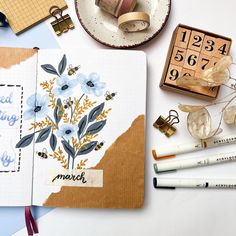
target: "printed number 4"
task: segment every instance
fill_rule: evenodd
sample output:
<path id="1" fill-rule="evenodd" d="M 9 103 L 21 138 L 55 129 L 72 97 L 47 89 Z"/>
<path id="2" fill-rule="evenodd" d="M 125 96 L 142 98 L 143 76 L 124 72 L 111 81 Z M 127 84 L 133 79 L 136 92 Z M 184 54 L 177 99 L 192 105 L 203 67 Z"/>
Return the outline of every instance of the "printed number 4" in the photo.
<path id="1" fill-rule="evenodd" d="M 219 54 L 225 55 L 227 53 L 226 48 L 226 44 L 222 45 L 218 50 L 222 53 Z"/>

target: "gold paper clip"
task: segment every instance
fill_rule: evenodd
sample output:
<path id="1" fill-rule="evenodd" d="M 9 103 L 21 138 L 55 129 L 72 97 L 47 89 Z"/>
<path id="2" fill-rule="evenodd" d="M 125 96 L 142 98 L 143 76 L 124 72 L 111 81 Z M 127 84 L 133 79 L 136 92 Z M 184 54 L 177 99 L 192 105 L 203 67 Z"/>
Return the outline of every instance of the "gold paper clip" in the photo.
<path id="1" fill-rule="evenodd" d="M 63 16 L 63 10 L 61 9 L 57 6 L 52 6 L 49 11 L 51 15 L 55 18 L 55 21 L 51 22 L 51 24 L 54 30 L 57 35 L 58 36 L 63 35 L 61 34 L 68 32 L 71 28 L 71 30 L 75 28 L 75 27 L 70 16 L 67 14 Z M 58 15 L 59 17 L 56 16 Z"/>
<path id="2" fill-rule="evenodd" d="M 177 111 L 175 110 L 170 110 L 169 112 L 169 116 L 166 118 L 162 117 L 164 116 L 159 116 L 159 117 L 153 125 L 154 127 L 158 129 L 168 137 L 172 136 L 176 131 L 176 127 L 173 125 L 179 123 L 179 115 Z"/>

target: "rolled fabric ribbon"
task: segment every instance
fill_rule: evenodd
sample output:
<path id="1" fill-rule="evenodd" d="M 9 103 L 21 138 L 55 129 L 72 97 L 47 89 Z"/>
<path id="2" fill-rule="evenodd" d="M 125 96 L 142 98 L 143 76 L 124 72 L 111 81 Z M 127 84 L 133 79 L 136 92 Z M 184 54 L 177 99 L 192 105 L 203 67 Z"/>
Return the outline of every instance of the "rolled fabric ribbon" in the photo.
<path id="1" fill-rule="evenodd" d="M 0 27 L 7 27 L 8 26 L 8 22 L 6 17 L 1 11 L 0 14 Z"/>
<path id="2" fill-rule="evenodd" d="M 118 25 L 121 30 L 125 32 L 137 32 L 145 30 L 150 26 L 150 17 L 147 13 L 143 12 L 131 12 L 121 15 L 118 19 Z"/>
<path id="3" fill-rule="evenodd" d="M 39 233 L 37 225 L 31 213 L 30 206 L 26 206 L 28 207 L 25 207 L 25 219 L 27 231 L 28 232 L 28 236 L 33 236 L 35 234 Z"/>
<path id="4" fill-rule="evenodd" d="M 95 4 L 102 9 L 107 12 L 111 14 L 116 17 L 118 17 L 123 14 L 129 12 L 133 11 L 137 3 L 137 0 L 95 0 Z"/>
<path id="5" fill-rule="evenodd" d="M 131 12 L 133 11 L 137 3 L 137 0 L 123 0 L 121 3 L 120 7 L 117 9 L 116 16 L 118 16 L 118 17 L 126 13 Z"/>

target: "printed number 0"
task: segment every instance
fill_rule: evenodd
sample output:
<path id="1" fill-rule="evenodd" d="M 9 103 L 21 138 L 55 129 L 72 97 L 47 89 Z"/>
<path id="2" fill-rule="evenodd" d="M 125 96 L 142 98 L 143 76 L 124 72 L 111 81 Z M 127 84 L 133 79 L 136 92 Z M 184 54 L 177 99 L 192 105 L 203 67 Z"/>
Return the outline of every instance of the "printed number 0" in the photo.
<path id="1" fill-rule="evenodd" d="M 179 73 L 178 70 L 174 69 L 173 68 L 170 72 L 170 75 L 172 75 L 168 78 L 173 81 L 174 81 L 179 77 Z"/>
<path id="2" fill-rule="evenodd" d="M 196 65 L 197 61 L 196 62 L 197 56 L 195 55 L 190 55 L 188 58 L 188 63 L 191 67 L 192 66 Z"/>

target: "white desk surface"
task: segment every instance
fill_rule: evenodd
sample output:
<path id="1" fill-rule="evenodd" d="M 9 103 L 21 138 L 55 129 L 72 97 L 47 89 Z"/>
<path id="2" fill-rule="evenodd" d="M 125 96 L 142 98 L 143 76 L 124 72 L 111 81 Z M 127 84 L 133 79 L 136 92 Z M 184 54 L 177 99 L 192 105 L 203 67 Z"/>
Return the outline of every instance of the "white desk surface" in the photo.
<path id="1" fill-rule="evenodd" d="M 111 235 L 115 236 L 128 235 L 139 236 L 143 235 L 174 236 L 220 236 L 224 235 L 235 236 L 236 232 L 235 216 L 236 212 L 236 190 L 202 190 L 190 189 L 166 190 L 155 190 L 152 185 L 152 179 L 154 175 L 151 151 L 153 147 L 167 143 L 180 143 L 192 139 L 184 128 L 185 115 L 181 113 L 181 121 L 178 134 L 169 141 L 161 134 L 151 126 L 160 113 L 164 115 L 172 108 L 177 108 L 178 102 L 198 102 L 196 100 L 173 93 L 163 92 L 158 86 L 162 73 L 172 33 L 177 24 L 181 23 L 200 28 L 230 37 L 236 41 L 236 16 L 235 12 L 236 4 L 235 0 L 208 0 L 204 1 L 196 0 L 172 0 L 172 11 L 168 22 L 165 28 L 158 37 L 146 45 L 139 48 L 147 53 L 148 59 L 147 139 L 146 172 L 145 204 L 143 208 L 138 210 L 58 209 L 54 209 L 45 216 L 38 220 L 41 236 L 71 236 L 80 235 L 87 236 L 94 235 L 98 236 Z M 72 45 L 88 48 L 105 48 L 87 35 L 80 25 L 75 14 L 73 1 L 68 0 L 70 13 L 76 25 L 76 29 L 57 39 L 60 46 L 65 47 Z M 236 177 L 236 163 L 180 171 L 171 176 L 200 177 Z M 206 154 L 233 150 L 235 145 L 215 149 L 193 154 L 192 157 Z M 13 235 L 18 236 L 26 235 L 25 229 Z M 236 55 L 233 42 L 232 55 Z M 226 133 L 231 131 L 226 126 Z M 48 20 L 48 27 L 51 27 Z"/>

